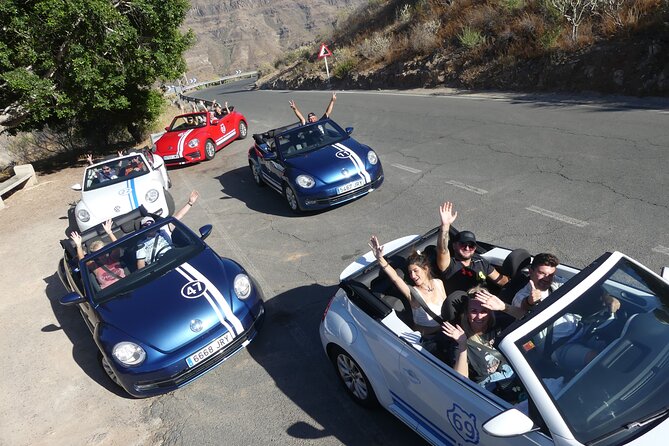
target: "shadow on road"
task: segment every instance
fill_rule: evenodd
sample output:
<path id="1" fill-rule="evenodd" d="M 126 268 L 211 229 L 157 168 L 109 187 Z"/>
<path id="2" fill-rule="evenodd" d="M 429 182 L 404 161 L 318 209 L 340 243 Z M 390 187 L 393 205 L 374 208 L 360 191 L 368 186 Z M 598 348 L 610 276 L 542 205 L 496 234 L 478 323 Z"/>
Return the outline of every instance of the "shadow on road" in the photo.
<path id="1" fill-rule="evenodd" d="M 91 379 L 111 392 L 119 396 L 130 398 L 127 394 L 110 380 L 102 369 L 98 359 L 99 350 L 77 307 L 63 306 L 58 300 L 68 292 L 60 281 L 57 272 L 50 276 L 43 279 L 46 284 L 45 292 L 58 324 L 52 324 L 42 327 L 41 331 L 47 333 L 62 330 L 72 343 L 72 358 Z"/>
<path id="2" fill-rule="evenodd" d="M 421 438 L 385 410 L 368 410 L 354 403 L 347 395 L 321 345 L 318 329 L 324 309 L 338 287 L 314 284 L 290 290 L 276 296 L 266 302 L 267 318 L 258 338 L 248 347 L 249 353 L 274 381 L 277 388 L 316 423 L 304 420 L 288 426 L 285 433 L 296 439 L 309 440 L 333 437 L 343 444 L 382 444 L 386 445 L 423 444 Z"/>

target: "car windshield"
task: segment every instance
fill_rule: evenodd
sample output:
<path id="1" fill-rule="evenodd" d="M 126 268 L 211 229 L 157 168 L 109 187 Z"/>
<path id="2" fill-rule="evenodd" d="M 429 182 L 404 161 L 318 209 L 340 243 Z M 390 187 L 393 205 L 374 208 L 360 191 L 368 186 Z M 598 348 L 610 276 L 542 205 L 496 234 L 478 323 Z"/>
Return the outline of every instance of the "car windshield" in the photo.
<path id="1" fill-rule="evenodd" d="M 276 138 L 280 153 L 284 159 L 302 155 L 304 154 L 341 141 L 348 138 L 348 134 L 332 121 L 324 120 L 311 124 L 301 126 L 280 135 Z"/>
<path id="2" fill-rule="evenodd" d="M 666 395 L 669 390 L 669 285 L 629 260 L 622 258 L 605 276 L 557 315 L 515 343 L 542 382 L 576 439 L 583 444 L 622 444 L 666 415 L 667 405 Z"/>
<path id="3" fill-rule="evenodd" d="M 150 170 L 145 161 L 144 157 L 138 154 L 134 154 L 123 158 L 117 158 L 104 163 L 93 166 L 87 168 L 84 175 L 84 191 L 93 190 L 135 178 L 148 174 Z"/>
<path id="4" fill-rule="evenodd" d="M 178 131 L 191 129 L 200 127 L 204 127 L 206 124 L 206 113 L 199 113 L 195 114 L 182 115 L 175 117 L 170 126 L 168 131 Z"/>
<path id="5" fill-rule="evenodd" d="M 204 249 L 205 245 L 198 236 L 175 219 L 167 219 L 145 226 L 131 236 L 115 245 L 101 248 L 85 258 L 82 271 L 86 271 L 84 279 L 89 285 L 94 303 L 100 303 L 123 295 L 159 277 L 185 262 Z M 87 244 L 89 250 L 95 246 L 95 240 L 89 240 Z M 142 258 L 145 264 L 142 268 L 138 268 L 138 258 Z M 169 231 L 172 224 L 174 229 Z"/>

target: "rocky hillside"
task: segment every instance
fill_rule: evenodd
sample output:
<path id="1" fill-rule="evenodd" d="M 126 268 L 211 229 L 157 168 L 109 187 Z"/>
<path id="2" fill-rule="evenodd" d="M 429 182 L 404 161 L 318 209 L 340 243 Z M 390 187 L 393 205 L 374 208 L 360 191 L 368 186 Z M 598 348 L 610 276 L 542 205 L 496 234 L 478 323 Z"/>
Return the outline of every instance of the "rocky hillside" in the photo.
<path id="1" fill-rule="evenodd" d="M 191 78 L 205 79 L 228 74 L 236 70 L 256 69 L 264 63 L 271 63 L 285 52 L 329 34 L 333 29 L 338 20 L 344 19 L 357 7 L 368 2 L 364 0 L 223 0 L 219 1 L 205 0 L 191 0 L 192 7 L 184 24 L 185 29 L 191 28 L 196 34 L 196 43 L 185 55 L 189 69 L 187 76 Z"/>

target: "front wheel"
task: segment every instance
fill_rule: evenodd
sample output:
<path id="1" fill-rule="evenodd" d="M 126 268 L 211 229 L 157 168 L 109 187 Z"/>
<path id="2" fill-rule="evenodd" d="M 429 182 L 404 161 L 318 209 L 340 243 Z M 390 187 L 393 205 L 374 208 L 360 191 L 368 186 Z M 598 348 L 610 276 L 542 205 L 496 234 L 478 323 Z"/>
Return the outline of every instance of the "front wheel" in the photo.
<path id="1" fill-rule="evenodd" d="M 299 213 L 300 209 L 297 197 L 294 191 L 291 186 L 285 184 L 284 189 L 284 195 L 291 211 L 295 213 Z"/>
<path id="2" fill-rule="evenodd" d="M 256 163 L 251 161 L 250 163 L 249 161 L 249 166 L 252 172 L 253 177 L 255 184 L 259 187 L 263 187 L 265 183 L 263 181 L 261 177 L 261 167 L 259 163 Z"/>
<path id="3" fill-rule="evenodd" d="M 116 374 L 114 370 L 113 370 L 105 356 L 100 353 L 98 358 L 101 366 L 105 372 L 107 376 L 111 379 L 113 383 L 122 388 L 121 383 Z"/>
<path id="4" fill-rule="evenodd" d="M 244 139 L 247 137 L 248 133 L 248 127 L 245 121 L 241 121 L 239 122 L 238 131 L 238 138 L 240 139 Z"/>
<path id="5" fill-rule="evenodd" d="M 378 406 L 378 402 L 370 382 L 356 361 L 344 350 L 335 346 L 330 356 L 337 373 L 341 381 L 344 385 L 350 397 L 357 403 L 366 407 L 374 407 Z"/>
<path id="6" fill-rule="evenodd" d="M 216 149 L 215 145 L 212 140 L 207 140 L 205 144 L 205 156 L 206 160 L 210 160 L 213 159 L 216 153 Z"/>

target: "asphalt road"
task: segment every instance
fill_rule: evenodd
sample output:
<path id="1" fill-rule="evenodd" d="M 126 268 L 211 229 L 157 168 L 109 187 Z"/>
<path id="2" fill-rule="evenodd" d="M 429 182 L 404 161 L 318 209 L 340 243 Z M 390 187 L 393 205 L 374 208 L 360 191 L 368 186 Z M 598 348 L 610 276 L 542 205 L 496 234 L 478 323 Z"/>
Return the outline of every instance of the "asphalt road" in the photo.
<path id="1" fill-rule="evenodd" d="M 213 223 L 216 231 L 208 241 L 222 254 L 238 259 L 260 280 L 267 298 L 268 320 L 263 332 L 247 350 L 206 377 L 181 390 L 160 398 L 160 415 L 164 422 L 166 443 L 216 443 L 223 438 L 227 444 L 302 444 L 314 441 L 320 444 L 413 444 L 419 439 L 385 411 L 369 412 L 353 404 L 344 393 L 322 351 L 317 332 L 322 311 L 334 291 L 340 270 L 366 250 L 370 233 L 387 240 L 411 233 L 422 233 L 438 224 L 437 208 L 445 199 L 455 202 L 458 212 L 457 227 L 473 230 L 480 239 L 511 247 L 526 247 L 530 252 L 553 251 L 563 262 L 582 268 L 605 251 L 622 250 L 655 270 L 669 263 L 667 167 L 669 101 L 596 100 L 580 103 L 568 97 L 530 97 L 491 94 L 339 92 L 332 118 L 343 126 L 355 126 L 354 137 L 376 149 L 384 165 L 386 184 L 369 196 L 330 211 L 301 216 L 292 215 L 278 193 L 254 186 L 245 155 L 253 140 L 237 142 L 222 151 L 211 162 L 172 171 L 172 178 L 183 198 L 191 187 L 199 189 L 204 197 L 197 218 L 190 216 L 190 222 Z M 287 101 L 294 98 L 303 112 L 322 113 L 329 99 L 329 92 L 247 91 L 243 82 L 198 92 L 200 98 L 229 102 L 248 117 L 251 134 L 295 121 Z"/>
<path id="2" fill-rule="evenodd" d="M 339 92 L 332 117 L 343 127 L 355 126 L 354 137 L 376 149 L 385 168 L 385 184 L 367 197 L 328 211 L 299 216 L 291 214 L 282 197 L 269 189 L 255 186 L 245 157 L 253 139 L 233 142 L 211 161 L 170 171 L 177 207 L 184 203 L 191 189 L 200 190 L 201 198 L 184 220 L 192 229 L 212 222 L 215 230 L 207 240 L 220 254 L 239 260 L 258 280 L 265 291 L 268 316 L 263 330 L 250 347 L 197 381 L 170 394 L 148 400 L 125 401 L 97 368 L 91 340 L 77 314 L 54 303 L 63 291 L 52 270 L 41 273 L 52 308 L 41 317 L 42 331 L 54 339 L 62 328 L 73 351 L 52 349 L 51 358 L 58 353 L 60 368 L 80 366 L 82 373 L 69 372 L 71 385 L 84 388 L 77 405 L 92 414 L 94 407 L 107 406 L 115 410 L 94 433 L 62 434 L 83 431 L 81 418 L 64 413 L 58 426 L 38 426 L 41 431 L 71 440 L 66 444 L 114 444 L 114 433 L 135 424 L 146 435 L 136 437 L 131 444 L 324 444 L 419 444 L 421 439 L 388 413 L 359 408 L 346 395 L 322 351 L 318 335 L 319 320 L 345 266 L 366 251 L 371 233 L 386 241 L 403 235 L 424 233 L 438 224 L 437 206 L 447 200 L 455 202 L 458 215 L 455 227 L 474 231 L 479 239 L 512 248 L 523 247 L 534 253 L 545 251 L 554 253 L 565 263 L 582 268 L 605 251 L 621 250 L 655 270 L 669 263 L 669 208 L 667 169 L 669 100 L 595 99 L 431 91 L 425 92 Z M 197 92 L 200 98 L 227 101 L 247 117 L 251 134 L 296 121 L 287 101 L 294 98 L 303 112 L 322 114 L 329 100 L 329 92 L 250 91 L 248 81 Z M 46 436 L 31 440 L 33 444 L 53 444 Z M 37 392 L 38 383 L 22 386 L 23 392 Z M 13 363 L 6 375 L 22 373 L 19 365 Z M 59 405 L 67 394 L 51 390 L 59 395 Z M 43 416 L 27 416 L 36 424 Z M 11 414 L 8 404 L 1 413 Z M 48 325 L 55 315 L 58 324 Z"/>

